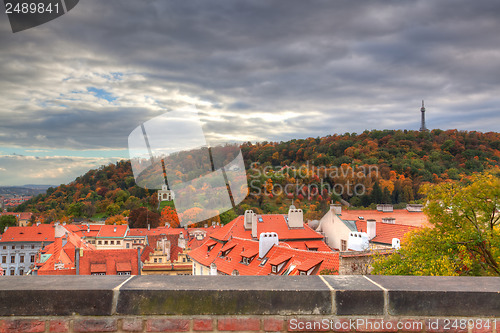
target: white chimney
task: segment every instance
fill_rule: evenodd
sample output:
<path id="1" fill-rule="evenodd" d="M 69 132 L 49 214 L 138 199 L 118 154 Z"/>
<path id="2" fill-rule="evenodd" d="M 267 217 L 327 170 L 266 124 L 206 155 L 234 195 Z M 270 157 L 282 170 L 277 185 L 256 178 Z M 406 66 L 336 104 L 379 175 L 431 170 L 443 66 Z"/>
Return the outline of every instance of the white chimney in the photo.
<path id="1" fill-rule="evenodd" d="M 252 238 L 257 238 L 257 215 L 255 214 L 253 214 L 252 219 L 252 229 L 251 234 Z"/>
<path id="2" fill-rule="evenodd" d="M 289 228 L 303 228 L 303 213 L 302 209 L 296 209 L 294 205 L 291 205 L 288 212 L 288 224 Z"/>
<path id="3" fill-rule="evenodd" d="M 267 232 L 265 233 L 261 233 L 259 239 L 259 258 L 263 258 L 274 245 L 278 245 L 279 241 L 278 234 L 274 232 Z"/>
<path id="4" fill-rule="evenodd" d="M 370 240 L 374 238 L 375 238 L 376 234 L 376 220 L 372 219 L 368 219 L 367 222 L 367 231 L 368 237 Z"/>
<path id="5" fill-rule="evenodd" d="M 342 211 L 342 208 L 341 204 L 330 204 L 330 210 L 334 212 L 333 213 L 337 215 L 341 215 Z"/>
<path id="6" fill-rule="evenodd" d="M 244 216 L 244 227 L 247 231 L 248 230 L 252 228 L 252 218 L 254 214 L 255 213 L 251 210 L 246 210 Z"/>
<path id="7" fill-rule="evenodd" d="M 215 263 L 212 263 L 210 266 L 210 275 L 217 275 L 217 267 Z"/>
<path id="8" fill-rule="evenodd" d="M 40 225 L 40 221 L 37 221 L 36 224 L 36 226 L 39 226 Z"/>
<path id="9" fill-rule="evenodd" d="M 397 238 L 393 238 L 392 241 L 392 248 L 397 250 L 398 249 L 400 248 L 400 240 Z"/>
<path id="10" fill-rule="evenodd" d="M 118 228 L 114 227 L 114 231 L 112 232 L 116 233 L 117 229 Z"/>

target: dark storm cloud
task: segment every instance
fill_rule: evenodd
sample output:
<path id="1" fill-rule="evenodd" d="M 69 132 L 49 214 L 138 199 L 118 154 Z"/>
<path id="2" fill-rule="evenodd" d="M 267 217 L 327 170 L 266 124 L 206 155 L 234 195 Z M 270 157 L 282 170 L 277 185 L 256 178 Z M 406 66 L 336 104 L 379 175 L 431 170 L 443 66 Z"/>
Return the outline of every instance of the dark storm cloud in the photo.
<path id="1" fill-rule="evenodd" d="M 433 128 L 453 128 L 484 131 L 497 130 L 500 92 L 498 73 L 500 66 L 500 3 L 496 1 L 380 1 L 360 2 L 338 1 L 161 1 L 85 0 L 66 15 L 47 24 L 13 35 L 5 20 L 1 25 L 0 77 L 0 145 L 39 148 L 110 149 L 126 148 L 128 133 L 141 123 L 164 112 L 188 105 L 196 105 L 206 123 L 207 136 L 237 141 L 280 140 L 378 128 L 419 128 L 421 98 L 426 100 L 428 127 Z"/>

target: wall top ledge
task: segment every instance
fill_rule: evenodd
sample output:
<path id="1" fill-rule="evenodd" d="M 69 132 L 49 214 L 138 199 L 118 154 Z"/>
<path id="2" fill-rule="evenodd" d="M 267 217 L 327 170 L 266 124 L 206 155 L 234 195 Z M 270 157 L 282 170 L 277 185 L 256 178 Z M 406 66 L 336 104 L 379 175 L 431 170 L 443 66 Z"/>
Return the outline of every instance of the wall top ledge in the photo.
<path id="1" fill-rule="evenodd" d="M 421 277 L 399 276 L 207 276 L 28 276 L 17 277 L 2 276 L 0 280 L 0 316 L 50 316 L 73 315 L 96 316 L 123 315 L 334 315 L 449 316 L 500 317 L 500 277 Z"/>

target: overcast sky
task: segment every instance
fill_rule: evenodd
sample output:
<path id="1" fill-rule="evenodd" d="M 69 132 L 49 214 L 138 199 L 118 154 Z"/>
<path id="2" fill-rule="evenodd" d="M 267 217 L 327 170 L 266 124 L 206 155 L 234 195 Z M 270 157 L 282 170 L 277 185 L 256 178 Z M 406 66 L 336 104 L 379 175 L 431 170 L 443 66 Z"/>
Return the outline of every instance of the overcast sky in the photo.
<path id="1" fill-rule="evenodd" d="M 67 183 L 88 170 L 128 156 L 128 135 L 144 121 L 187 106 L 198 110 L 207 138 L 230 141 L 277 141 L 375 129 L 419 129 L 421 99 L 426 101 L 428 128 L 498 131 L 500 118 L 500 1 L 484 1 L 272 1 L 268 0 L 232 1 L 166 1 L 82 0 L 70 13 L 43 25 L 13 34 L 5 13 L 0 14 L 0 185 L 47 184 Z"/>

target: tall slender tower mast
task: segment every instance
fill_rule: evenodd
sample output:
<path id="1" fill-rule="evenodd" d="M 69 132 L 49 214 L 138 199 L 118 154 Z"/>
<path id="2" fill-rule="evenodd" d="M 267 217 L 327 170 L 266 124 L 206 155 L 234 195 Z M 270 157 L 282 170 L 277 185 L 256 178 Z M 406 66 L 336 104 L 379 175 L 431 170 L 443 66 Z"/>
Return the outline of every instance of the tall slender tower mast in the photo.
<path id="1" fill-rule="evenodd" d="M 425 113 L 424 100 L 422 100 L 421 115 L 421 125 L 420 130 L 421 132 L 426 131 L 428 131 L 427 127 L 426 129 L 425 118 Z"/>

